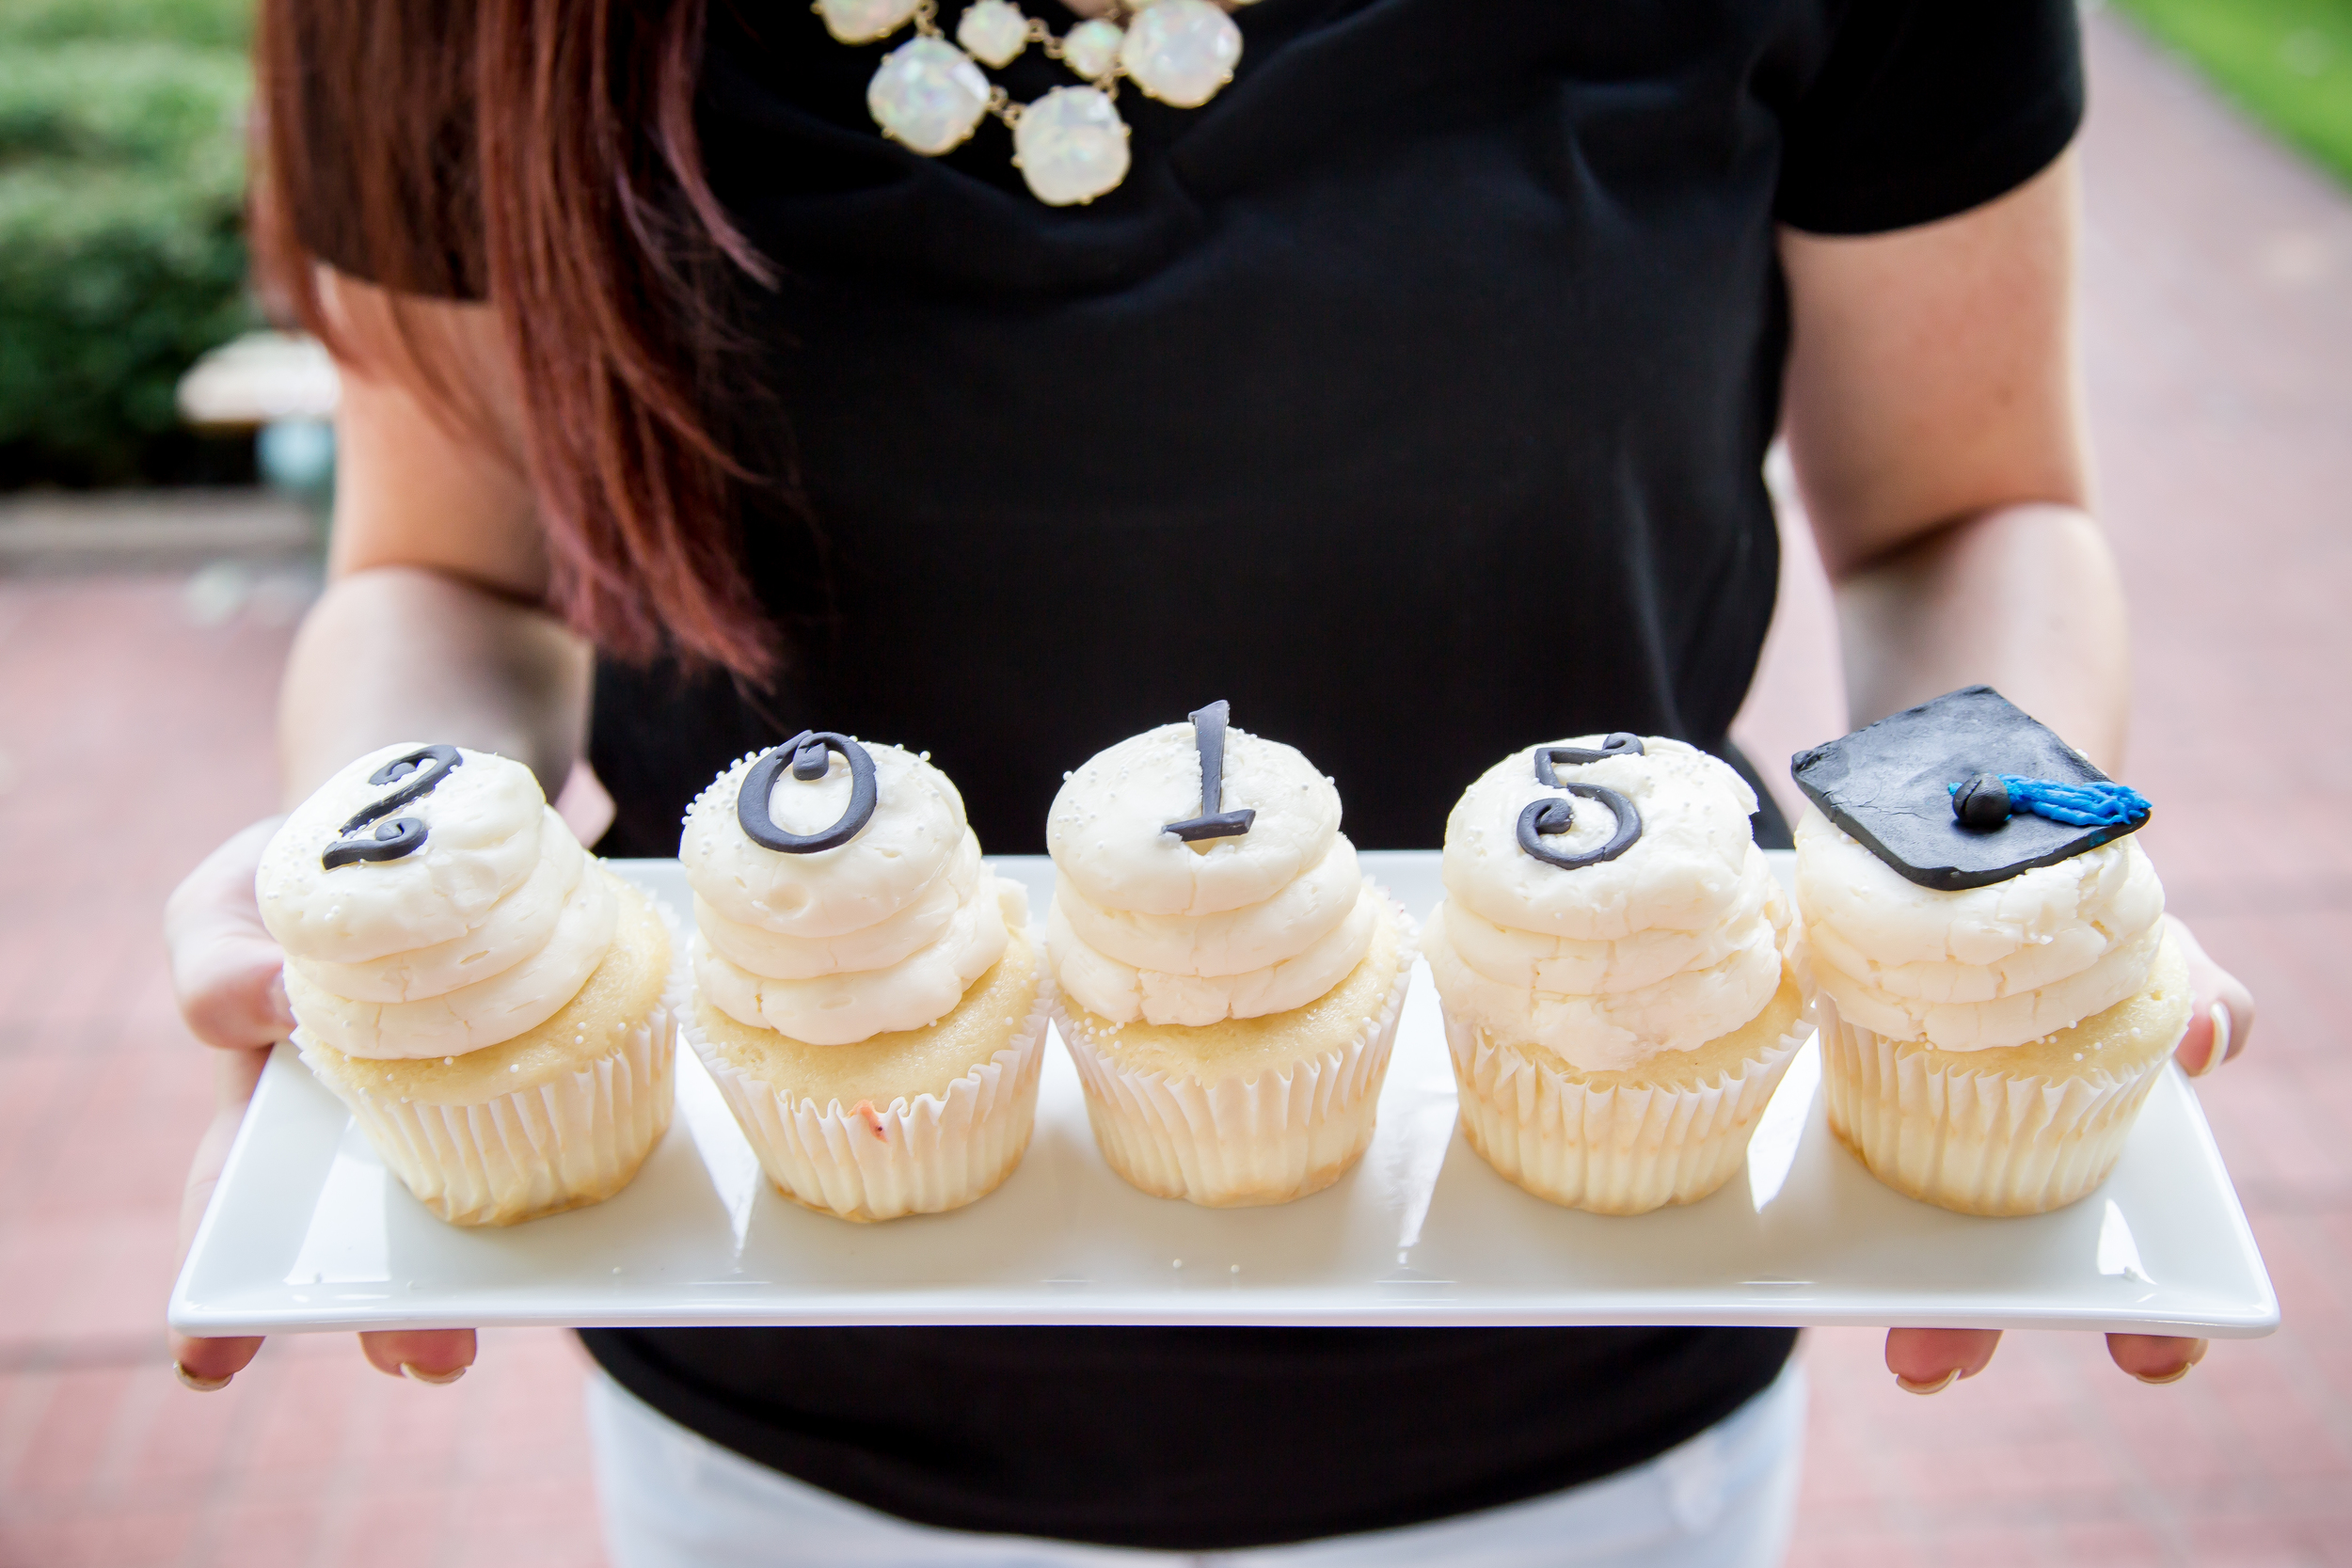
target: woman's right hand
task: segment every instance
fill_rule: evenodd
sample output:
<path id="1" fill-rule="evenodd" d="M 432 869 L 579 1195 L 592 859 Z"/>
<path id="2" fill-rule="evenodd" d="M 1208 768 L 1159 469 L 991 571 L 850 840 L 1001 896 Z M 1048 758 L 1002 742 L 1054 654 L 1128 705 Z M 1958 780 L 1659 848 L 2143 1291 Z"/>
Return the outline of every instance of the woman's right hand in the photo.
<path id="1" fill-rule="evenodd" d="M 282 982 L 283 955 L 262 924 L 254 886 L 260 856 L 282 818 L 271 817 L 254 824 L 229 839 L 190 873 L 167 900 L 165 920 L 174 987 L 183 1020 L 199 1040 L 215 1050 L 215 1113 L 192 1163 L 183 1196 L 179 1236 L 182 1259 L 205 1211 L 272 1045 L 294 1026 Z M 475 1357 L 475 1334 L 469 1329 L 361 1334 L 361 1348 L 373 1365 L 389 1374 L 434 1384 L 456 1381 Z M 200 1338 L 171 1332 L 169 1341 L 177 1374 L 191 1387 L 207 1391 L 222 1387 L 259 1353 L 261 1338 Z"/>

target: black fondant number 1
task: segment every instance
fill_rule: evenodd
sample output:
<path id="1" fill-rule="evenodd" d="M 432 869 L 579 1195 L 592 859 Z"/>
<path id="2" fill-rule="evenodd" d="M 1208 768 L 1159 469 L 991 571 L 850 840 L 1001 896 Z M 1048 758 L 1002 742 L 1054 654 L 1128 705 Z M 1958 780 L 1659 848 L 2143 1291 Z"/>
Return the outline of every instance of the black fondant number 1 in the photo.
<path id="1" fill-rule="evenodd" d="M 359 839 L 351 836 L 434 790 L 465 758 L 453 746 L 436 745 L 420 748 L 384 765 L 369 777 L 371 786 L 398 784 L 402 786 L 357 813 L 339 829 L 339 839 L 327 847 L 321 860 L 326 870 L 359 862 L 383 862 L 405 858 L 425 844 L 429 830 L 420 818 L 403 816 L 381 822 L 373 835 Z"/>
<path id="2" fill-rule="evenodd" d="M 1221 806 L 1224 747 L 1230 714 L 1230 703 L 1221 699 L 1187 716 L 1194 726 L 1200 768 L 1202 816 L 1164 825 L 1164 831 L 1188 843 L 1248 834 L 1254 821 L 1254 809 L 1222 811 Z"/>
<path id="3" fill-rule="evenodd" d="M 850 842 L 871 819 L 879 800 L 872 756 L 857 741 L 836 733 L 805 731 L 762 755 L 751 768 L 739 793 L 738 821 L 747 835 L 764 847 L 783 853 L 806 854 L 837 847 Z M 778 828 L 768 806 L 780 773 L 789 764 L 794 779 L 809 783 L 823 779 L 830 768 L 829 752 L 838 752 L 849 765 L 851 775 L 851 798 L 842 816 L 831 826 L 814 834 L 797 835 Z"/>

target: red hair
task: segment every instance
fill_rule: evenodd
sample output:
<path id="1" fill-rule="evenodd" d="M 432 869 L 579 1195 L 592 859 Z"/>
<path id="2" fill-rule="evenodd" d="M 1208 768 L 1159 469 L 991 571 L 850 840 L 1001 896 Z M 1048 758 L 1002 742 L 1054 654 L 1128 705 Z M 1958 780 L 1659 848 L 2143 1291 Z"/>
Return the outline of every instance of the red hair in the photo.
<path id="1" fill-rule="evenodd" d="M 771 284 L 772 273 L 725 216 L 703 172 L 693 114 L 706 0 L 262 0 L 256 47 L 259 89 L 253 232 L 260 275 L 271 298 L 345 357 L 359 352 L 326 309 L 317 264 L 321 259 L 399 295 L 488 298 L 519 388 L 526 461 L 541 504 L 557 611 L 602 650 L 639 661 L 664 654 L 763 681 L 776 667 L 775 641 L 739 562 L 738 488 L 761 482 L 723 441 L 705 400 L 742 347 L 726 306 L 743 277 Z M 393 312 L 404 371 L 453 420 L 478 416 L 457 376 Z"/>

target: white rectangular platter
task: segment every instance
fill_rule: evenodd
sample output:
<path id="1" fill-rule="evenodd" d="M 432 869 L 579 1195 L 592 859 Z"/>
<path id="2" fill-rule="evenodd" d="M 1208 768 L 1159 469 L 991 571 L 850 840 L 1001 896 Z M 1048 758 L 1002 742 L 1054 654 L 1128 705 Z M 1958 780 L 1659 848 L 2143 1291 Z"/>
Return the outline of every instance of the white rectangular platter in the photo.
<path id="1" fill-rule="evenodd" d="M 1804 1047 L 1757 1130 L 1744 1174 L 1701 1203 L 1628 1220 L 1562 1211 L 1497 1177 L 1463 1141 L 1434 994 L 1424 966 L 1413 985 L 1367 1157 L 1330 1190 L 1278 1209 L 1209 1211 L 1136 1193 L 1104 1166 L 1089 1135 L 1077 1077 L 1058 1044 L 1049 1044 L 1034 1141 L 1021 1168 L 991 1197 L 957 1212 L 860 1227 L 803 1210 L 772 1192 L 699 1063 L 680 1051 L 676 1121 L 632 1186 L 607 1203 L 504 1229 L 464 1230 L 436 1221 L 389 1176 L 338 1102 L 282 1044 L 271 1059 L 169 1303 L 173 1326 L 206 1335 L 469 1325 L 1032 1324 L 1472 1325 L 1690 1324 L 2048 1327 L 2259 1337 L 2279 1323 L 2277 1298 L 2193 1092 L 2175 1068 L 2157 1083 L 2118 1166 L 2100 1191 L 2061 1212 L 2017 1220 L 1964 1217 L 1907 1199 L 1875 1181 L 1825 1127 L 1817 1044 Z M 1435 852 L 1369 852 L 1362 859 L 1418 918 L 1440 897 Z M 675 862 L 613 863 L 680 912 L 691 905 Z M 1052 885 L 1043 858 L 1001 857 L 995 867 L 1026 884 L 1041 917 Z"/>

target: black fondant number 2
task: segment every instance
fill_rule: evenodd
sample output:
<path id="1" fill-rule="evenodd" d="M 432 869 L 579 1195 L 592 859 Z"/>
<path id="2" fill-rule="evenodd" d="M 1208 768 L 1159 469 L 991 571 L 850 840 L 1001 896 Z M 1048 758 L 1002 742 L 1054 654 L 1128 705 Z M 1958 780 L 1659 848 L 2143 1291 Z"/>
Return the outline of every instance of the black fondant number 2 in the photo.
<path id="1" fill-rule="evenodd" d="M 369 777 L 370 785 L 401 784 L 397 789 L 357 813 L 341 827 L 338 840 L 327 847 L 322 858 L 326 870 L 359 862 L 384 862 L 403 858 L 418 850 L 427 840 L 428 831 L 421 819 L 404 816 L 381 822 L 372 836 L 353 838 L 363 829 L 434 790 L 465 759 L 453 746 L 435 745 L 420 748 L 384 765 Z"/>

